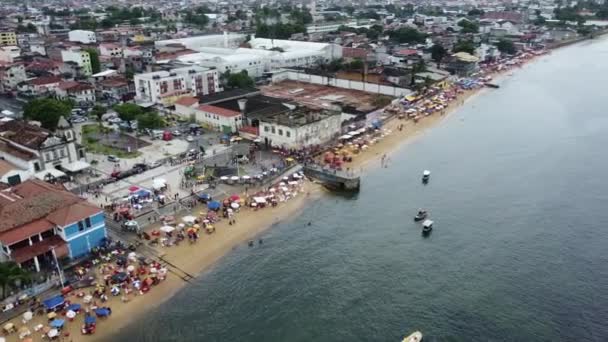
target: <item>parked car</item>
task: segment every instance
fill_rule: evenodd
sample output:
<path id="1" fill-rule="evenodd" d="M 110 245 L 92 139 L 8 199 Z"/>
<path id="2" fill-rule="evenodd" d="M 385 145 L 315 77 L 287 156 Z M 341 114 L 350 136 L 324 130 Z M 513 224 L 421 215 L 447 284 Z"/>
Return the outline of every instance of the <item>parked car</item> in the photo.
<path id="1" fill-rule="evenodd" d="M 186 138 L 187 143 L 188 142 L 192 142 L 194 141 L 194 137 L 190 135 L 189 134 Z"/>
<path id="2" fill-rule="evenodd" d="M 108 155 L 107 158 L 108 161 L 113 162 L 115 163 L 120 162 L 120 158 L 116 157 L 118 156 L 112 155 Z"/>
<path id="3" fill-rule="evenodd" d="M 72 123 L 79 123 L 86 122 L 87 120 L 87 118 L 80 116 L 72 116 L 69 121 Z"/>
<path id="4" fill-rule="evenodd" d="M 180 136 L 182 133 L 178 130 L 174 130 L 171 132 L 173 136 Z"/>
<path id="5" fill-rule="evenodd" d="M 109 119 L 108 118 L 108 122 L 118 124 L 122 122 L 122 120 L 118 117 L 113 117 Z"/>
<path id="6" fill-rule="evenodd" d="M 164 163 L 160 160 L 157 160 L 155 161 L 151 163 L 150 163 L 149 167 L 150 169 L 162 166 L 163 164 Z"/>

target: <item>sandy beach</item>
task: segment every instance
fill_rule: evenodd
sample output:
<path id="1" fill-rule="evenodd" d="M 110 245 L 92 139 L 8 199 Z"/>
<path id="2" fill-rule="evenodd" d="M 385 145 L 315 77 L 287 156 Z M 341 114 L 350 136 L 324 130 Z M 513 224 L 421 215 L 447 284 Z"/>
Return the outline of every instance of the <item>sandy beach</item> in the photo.
<path id="1" fill-rule="evenodd" d="M 194 244 L 185 243 L 167 248 L 157 247 L 165 254 L 162 258 L 197 278 L 207 271 L 225 255 L 235 248 L 247 248 L 247 242 L 273 225 L 296 216 L 305 207 L 308 202 L 323 195 L 326 190 L 319 185 L 305 180 L 301 192 L 293 198 L 274 207 L 263 208 L 260 212 L 244 207 L 236 216 L 236 225 L 229 225 L 226 219 L 216 224 L 216 232 L 212 234 L 202 234 L 200 240 Z M 189 283 L 170 272 L 166 279 L 155 286 L 147 294 L 132 296 L 130 302 L 122 303 L 120 296 L 111 296 L 105 305 L 112 308 L 112 315 L 108 318 L 98 320 L 96 334 L 83 336 L 80 331 L 84 315 L 80 313 L 73 322 L 68 322 L 63 331 L 70 334 L 63 341 L 103 341 L 142 315 L 148 312 L 170 298 Z M 385 153 L 389 159 L 392 153 L 440 122 L 456 109 L 464 104 L 473 97 L 487 91 L 484 87 L 462 92 L 440 112 L 422 118 L 416 123 L 412 120 L 399 120 L 396 116 L 386 122 L 382 127 L 391 133 L 354 157 L 347 166 L 354 170 L 359 170 L 364 173 L 381 166 L 380 159 Z M 27 325 L 32 327 L 38 324 L 48 324 L 46 316 L 36 316 Z M 42 341 L 42 332 L 32 332 L 31 338 L 35 341 Z M 19 341 L 18 334 L 14 333 L 7 336 L 7 341 Z M 20 317 L 12 321 L 17 328 L 23 326 Z M 73 294 L 65 298 L 74 302 L 80 302 Z M 194 215 L 203 209 L 199 206 L 192 210 Z M 403 129 L 399 131 L 398 126 L 403 124 Z M 159 228 L 157 225 L 150 228 Z"/>

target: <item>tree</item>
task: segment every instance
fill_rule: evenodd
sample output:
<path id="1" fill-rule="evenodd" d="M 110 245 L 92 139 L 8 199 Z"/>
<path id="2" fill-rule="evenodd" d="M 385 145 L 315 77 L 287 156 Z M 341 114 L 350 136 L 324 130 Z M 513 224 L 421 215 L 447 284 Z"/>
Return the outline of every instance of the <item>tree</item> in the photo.
<path id="1" fill-rule="evenodd" d="M 124 104 L 117 105 L 112 108 L 118 113 L 121 120 L 126 121 L 131 121 L 136 119 L 144 113 L 141 107 L 135 104 L 129 103 Z"/>
<path id="2" fill-rule="evenodd" d="M 37 28 L 34 24 L 30 23 L 29 23 L 26 25 L 19 24 L 16 29 L 17 33 L 35 33 L 37 32 Z"/>
<path id="3" fill-rule="evenodd" d="M 470 16 L 480 16 L 484 14 L 485 12 L 483 10 L 476 8 L 473 9 L 468 12 L 469 17 Z"/>
<path id="4" fill-rule="evenodd" d="M 89 53 L 91 64 L 91 66 L 93 74 L 99 73 L 101 70 L 101 65 L 100 63 L 99 54 L 96 49 L 92 48 L 86 48 L 85 51 Z"/>
<path id="5" fill-rule="evenodd" d="M 470 54 L 474 54 L 475 50 L 475 46 L 473 42 L 469 40 L 462 40 L 464 41 L 460 41 L 454 45 L 453 50 L 454 53 L 461 52 L 466 52 Z"/>
<path id="6" fill-rule="evenodd" d="M 438 44 L 434 44 L 430 49 L 431 54 L 431 58 L 437 63 L 437 67 L 439 68 L 442 60 L 447 55 L 447 51 L 443 46 Z"/>
<path id="7" fill-rule="evenodd" d="M 145 113 L 137 117 L 138 125 L 138 129 L 153 129 L 160 128 L 165 126 L 165 122 L 155 110 L 151 112 Z"/>
<path id="8" fill-rule="evenodd" d="M 40 98 L 29 101 L 24 107 L 24 117 L 29 120 L 39 121 L 41 123 L 42 127 L 51 130 L 55 130 L 59 119 L 63 115 L 65 119 L 70 115 L 73 105 L 68 101 L 63 101 L 50 98 Z"/>
<path id="9" fill-rule="evenodd" d="M 227 80 L 227 84 L 228 88 L 253 88 L 255 84 L 254 80 L 250 77 L 248 75 L 247 71 L 243 70 L 241 72 L 232 74 L 233 73 L 229 73 L 226 78 Z"/>
<path id="10" fill-rule="evenodd" d="M 102 120 L 102 116 L 107 112 L 106 108 L 100 105 L 95 105 L 92 109 L 90 113 L 92 117 L 93 116 L 101 125 Z"/>
<path id="11" fill-rule="evenodd" d="M 479 31 L 479 26 L 477 23 L 470 21 L 466 19 L 463 19 L 458 22 L 458 26 L 462 27 L 461 28 L 461 32 L 464 33 L 478 33 Z"/>
<path id="12" fill-rule="evenodd" d="M 185 14 L 184 21 L 194 25 L 201 29 L 205 28 L 209 22 L 209 18 L 207 17 L 205 13 L 209 13 L 211 12 L 209 8 L 205 6 L 200 6 L 196 8 L 195 7 L 194 11 L 190 10 L 186 11 Z"/>
<path id="13" fill-rule="evenodd" d="M 514 45 L 511 41 L 504 39 L 500 39 L 496 44 L 497 49 L 502 53 L 511 55 L 516 53 L 516 49 Z"/>
<path id="14" fill-rule="evenodd" d="M 0 283 L 2 287 L 2 298 L 5 298 L 6 294 L 6 290 L 8 286 L 14 286 L 21 282 L 27 282 L 31 280 L 31 274 L 19 267 L 16 263 L 11 261 L 12 262 L 0 262 Z"/>
<path id="15" fill-rule="evenodd" d="M 426 34 L 421 32 L 416 29 L 408 27 L 403 27 L 396 30 L 388 32 L 391 39 L 395 40 L 400 43 L 424 43 L 426 39 Z"/>
<path id="16" fill-rule="evenodd" d="M 362 70 L 364 67 L 364 62 L 362 59 L 358 58 L 355 58 L 349 65 L 349 69 L 354 70 Z"/>

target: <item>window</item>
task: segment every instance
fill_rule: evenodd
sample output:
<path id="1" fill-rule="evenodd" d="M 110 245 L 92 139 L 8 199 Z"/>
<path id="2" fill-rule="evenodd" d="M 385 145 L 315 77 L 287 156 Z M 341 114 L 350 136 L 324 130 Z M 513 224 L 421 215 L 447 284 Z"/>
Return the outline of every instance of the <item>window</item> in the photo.
<path id="1" fill-rule="evenodd" d="M 283 134 L 283 130 L 282 129 L 278 129 L 278 134 L 282 136 Z"/>
<path id="2" fill-rule="evenodd" d="M 85 227 L 84 229 L 84 225 L 82 221 L 79 221 L 78 224 L 78 231 L 84 231 Z"/>
<path id="3" fill-rule="evenodd" d="M 272 126 L 271 130 L 274 135 L 276 133 L 275 128 L 276 127 Z"/>
<path id="4" fill-rule="evenodd" d="M 50 161 L 51 159 L 51 154 L 47 152 L 46 154 L 45 152 L 45 157 L 46 161 Z"/>
<path id="5" fill-rule="evenodd" d="M 291 136 L 291 132 L 290 131 L 286 131 L 286 137 L 290 137 Z"/>
<path id="6" fill-rule="evenodd" d="M 63 159 L 65 156 L 65 151 L 66 150 L 62 149 L 60 151 L 60 155 Z"/>
<path id="7" fill-rule="evenodd" d="M 53 155 L 53 159 L 57 159 L 58 157 L 58 155 L 57 150 L 54 150 L 52 151 Z"/>
<path id="8" fill-rule="evenodd" d="M 37 162 L 34 163 L 34 168 L 36 172 L 40 171 L 40 164 Z"/>
<path id="9" fill-rule="evenodd" d="M 90 228 L 91 226 L 91 222 L 90 218 L 86 218 L 85 220 L 85 224 L 87 228 Z"/>
<path id="10" fill-rule="evenodd" d="M 268 126 L 264 126 L 264 130 L 265 132 L 269 132 L 269 130 L 270 130 Z"/>

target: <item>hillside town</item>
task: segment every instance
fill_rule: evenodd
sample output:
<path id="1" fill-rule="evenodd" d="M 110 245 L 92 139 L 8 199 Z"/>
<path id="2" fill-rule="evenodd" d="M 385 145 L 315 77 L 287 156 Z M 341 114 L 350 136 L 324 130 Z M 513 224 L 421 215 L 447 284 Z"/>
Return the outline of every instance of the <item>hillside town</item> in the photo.
<path id="1" fill-rule="evenodd" d="M 32 310 L 32 301 L 75 293 L 97 260 L 135 251 L 165 272 L 173 266 L 162 263 L 159 250 L 179 243 L 178 237 L 198 240 L 198 229 L 211 235 L 216 214 L 232 221 L 232 209 L 278 205 L 303 191 L 301 165 L 320 162 L 335 172 L 351 172 L 347 162 L 370 145 L 393 133 L 383 126 L 390 118 L 411 122 L 444 110 L 461 93 L 476 87 L 498 87 L 490 77 L 554 48 L 602 35 L 608 22 L 608 5 L 602 1 L 451 1 L 441 2 L 375 1 L 359 3 L 346 1 L 254 2 L 147 1 L 129 3 L 114 1 L 13 1 L 0 3 L 0 271 L 3 283 L 3 323 Z M 200 207 L 210 212 L 181 222 L 178 217 Z M 112 274 L 109 278 L 126 273 L 125 279 L 136 277 L 132 270 Z M 91 323 L 85 320 L 83 333 L 91 333 Z M 47 311 L 64 307 L 58 303 Z"/>

